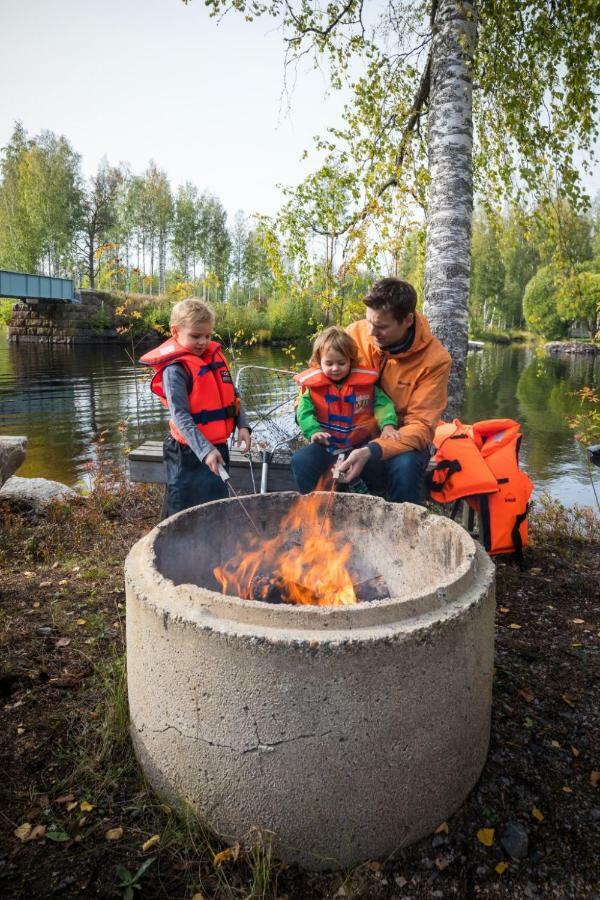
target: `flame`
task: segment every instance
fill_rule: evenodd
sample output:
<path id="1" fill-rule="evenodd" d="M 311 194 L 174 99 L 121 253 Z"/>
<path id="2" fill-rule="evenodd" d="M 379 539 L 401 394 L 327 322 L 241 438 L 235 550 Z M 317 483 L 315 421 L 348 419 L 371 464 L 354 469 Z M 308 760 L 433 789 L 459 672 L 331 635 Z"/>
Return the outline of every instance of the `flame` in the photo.
<path id="1" fill-rule="evenodd" d="M 231 559 L 222 566 L 216 567 L 213 571 L 224 593 L 248 599 L 266 598 L 274 585 L 285 602 L 299 604 L 333 605 L 337 606 L 357 603 L 357 598 L 351 577 L 346 566 L 352 551 L 352 546 L 341 533 L 333 530 L 330 518 L 326 514 L 329 496 L 324 492 L 298 498 L 281 522 L 278 535 L 270 540 L 259 541 L 257 536 L 249 532 L 245 547 L 240 545 Z"/>

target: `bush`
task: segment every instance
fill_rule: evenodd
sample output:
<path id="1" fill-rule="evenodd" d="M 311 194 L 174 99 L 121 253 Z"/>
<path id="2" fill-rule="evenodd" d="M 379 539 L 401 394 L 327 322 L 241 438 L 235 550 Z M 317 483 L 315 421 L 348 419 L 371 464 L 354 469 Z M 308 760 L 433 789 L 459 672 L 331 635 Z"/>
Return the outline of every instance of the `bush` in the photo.
<path id="1" fill-rule="evenodd" d="M 4 299 L 0 301 L 0 325 L 8 325 L 11 317 L 13 305 L 14 305 L 15 301 L 10 299 Z"/>

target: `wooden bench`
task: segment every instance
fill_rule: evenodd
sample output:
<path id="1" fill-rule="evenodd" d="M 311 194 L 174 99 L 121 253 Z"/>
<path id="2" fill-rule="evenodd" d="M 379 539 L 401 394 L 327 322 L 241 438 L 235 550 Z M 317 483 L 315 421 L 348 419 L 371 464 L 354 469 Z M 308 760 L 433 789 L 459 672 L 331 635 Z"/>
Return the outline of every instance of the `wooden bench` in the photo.
<path id="1" fill-rule="evenodd" d="M 162 446 L 162 441 L 147 441 L 129 453 L 128 458 L 130 481 L 138 483 L 165 483 Z M 235 449 L 230 449 L 230 475 L 234 490 L 246 493 L 253 493 L 260 491 L 262 460 L 259 452 L 253 451 L 251 455 L 254 480 L 253 484 L 248 456 Z M 288 460 L 275 459 L 269 466 L 268 477 L 268 492 L 296 490 Z"/>

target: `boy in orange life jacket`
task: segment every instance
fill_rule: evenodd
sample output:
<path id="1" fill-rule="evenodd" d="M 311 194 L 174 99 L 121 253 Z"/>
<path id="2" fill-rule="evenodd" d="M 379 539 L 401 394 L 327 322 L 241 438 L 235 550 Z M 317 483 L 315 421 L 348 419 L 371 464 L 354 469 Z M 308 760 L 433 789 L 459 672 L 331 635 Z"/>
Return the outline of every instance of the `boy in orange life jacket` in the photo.
<path id="1" fill-rule="evenodd" d="M 343 329 L 332 326 L 320 334 L 315 340 L 309 369 L 294 376 L 301 389 L 296 415 L 301 431 L 310 444 L 294 453 L 291 464 L 293 474 L 300 493 L 307 493 L 314 489 L 319 479 L 333 463 L 333 456 L 364 445 L 381 431 L 383 437 L 394 437 L 397 418 L 393 403 L 376 384 L 378 377 L 377 370 L 357 367 L 358 348 L 355 342 Z"/>
<path id="2" fill-rule="evenodd" d="M 228 491 L 218 472 L 219 466 L 229 467 L 228 438 L 238 426 L 238 444 L 249 450 L 251 441 L 249 427 L 224 356 L 218 343 L 211 340 L 215 317 L 211 307 L 194 297 L 175 303 L 170 316 L 171 338 L 140 358 L 140 362 L 156 369 L 150 388 L 171 412 L 170 435 L 164 440 L 163 451 L 167 482 L 164 511 L 167 516 L 198 504 L 227 497 Z"/>

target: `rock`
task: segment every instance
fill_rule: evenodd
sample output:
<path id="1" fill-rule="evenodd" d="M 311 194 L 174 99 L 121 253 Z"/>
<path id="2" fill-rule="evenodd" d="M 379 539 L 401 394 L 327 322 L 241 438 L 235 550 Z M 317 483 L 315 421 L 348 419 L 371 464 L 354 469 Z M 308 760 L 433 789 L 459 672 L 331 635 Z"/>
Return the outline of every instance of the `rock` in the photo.
<path id="1" fill-rule="evenodd" d="M 0 499 L 8 502 L 18 507 L 39 511 L 53 501 L 71 499 L 79 496 L 73 489 L 61 483 L 41 478 L 24 478 L 13 475 L 0 489 Z"/>
<path id="2" fill-rule="evenodd" d="M 600 808 L 592 808 L 591 812 L 590 814 L 593 821 L 600 821 Z"/>
<path id="3" fill-rule="evenodd" d="M 528 833 L 526 828 L 519 822 L 507 822 L 503 827 L 500 834 L 500 841 L 505 852 L 514 859 L 523 859 L 527 856 L 528 848 Z"/>
<path id="4" fill-rule="evenodd" d="M 23 436 L 5 436 L 0 438 L 0 488 L 8 480 L 24 461 L 26 456 L 27 438 Z"/>

